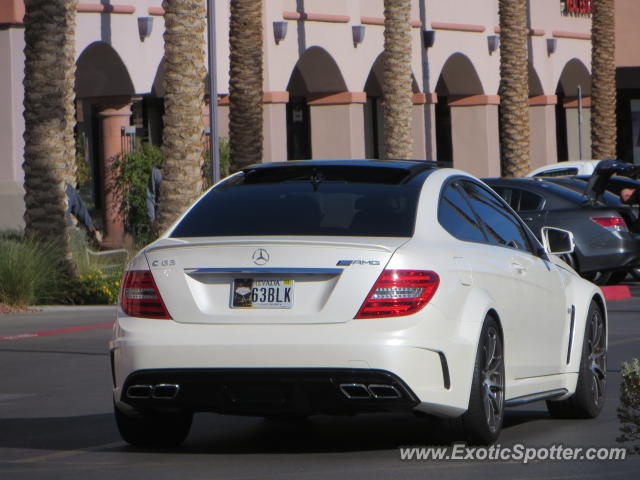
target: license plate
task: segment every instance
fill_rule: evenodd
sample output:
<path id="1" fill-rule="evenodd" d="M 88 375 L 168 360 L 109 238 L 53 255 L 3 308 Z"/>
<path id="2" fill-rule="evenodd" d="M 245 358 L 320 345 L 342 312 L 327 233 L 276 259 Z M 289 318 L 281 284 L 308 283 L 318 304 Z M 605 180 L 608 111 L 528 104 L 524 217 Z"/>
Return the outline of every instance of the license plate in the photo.
<path id="1" fill-rule="evenodd" d="M 293 303 L 294 280 L 272 279 L 234 279 L 232 290 L 232 308 L 263 308 L 288 309 L 292 307 Z"/>

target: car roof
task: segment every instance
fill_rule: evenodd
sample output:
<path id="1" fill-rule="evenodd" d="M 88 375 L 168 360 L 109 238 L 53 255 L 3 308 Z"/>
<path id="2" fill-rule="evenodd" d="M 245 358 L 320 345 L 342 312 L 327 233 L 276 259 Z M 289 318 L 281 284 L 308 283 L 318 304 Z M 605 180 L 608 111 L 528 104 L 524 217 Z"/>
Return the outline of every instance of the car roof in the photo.
<path id="1" fill-rule="evenodd" d="M 399 159 L 384 160 L 372 159 L 338 159 L 336 160 L 297 160 L 274 162 L 268 162 L 251 165 L 243 169 L 245 171 L 259 169 L 287 167 L 332 166 L 365 167 L 374 167 L 400 169 L 408 170 L 417 168 L 423 170 L 434 169 L 440 166 L 437 161 L 423 160 Z"/>
<path id="2" fill-rule="evenodd" d="M 530 171 L 527 175 L 529 177 L 538 174 L 542 172 L 550 171 L 559 170 L 570 168 L 578 168 L 578 169 L 591 166 L 595 168 L 595 167 L 601 160 L 576 160 L 574 161 L 564 161 L 546 165 L 537 168 Z"/>
<path id="3" fill-rule="evenodd" d="M 252 165 L 241 170 L 248 182 L 273 183 L 302 180 L 321 181 L 332 181 L 330 180 L 399 184 L 420 183 L 440 166 L 434 161 L 406 160 L 360 160 L 347 159 L 343 160 L 308 160 L 264 163 Z"/>

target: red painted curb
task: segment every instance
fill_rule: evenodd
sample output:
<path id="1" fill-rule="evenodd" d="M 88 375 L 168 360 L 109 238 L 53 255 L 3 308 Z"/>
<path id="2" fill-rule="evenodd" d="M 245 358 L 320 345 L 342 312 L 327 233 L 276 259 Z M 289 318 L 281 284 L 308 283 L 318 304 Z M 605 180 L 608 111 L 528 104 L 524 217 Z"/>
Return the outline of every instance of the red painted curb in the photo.
<path id="1" fill-rule="evenodd" d="M 31 338 L 35 337 L 65 333 L 88 330 L 104 328 L 110 328 L 113 326 L 113 322 L 96 325 L 66 328 L 46 331 L 42 331 L 20 334 L 12 336 L 8 336 L 0 337 L 0 341 L 7 340 L 13 340 L 25 338 Z"/>
<path id="2" fill-rule="evenodd" d="M 602 290 L 607 301 L 617 300 L 621 300 L 631 298 L 631 293 L 629 287 L 626 285 L 618 285 L 616 286 L 605 286 L 601 287 L 601 291 Z"/>

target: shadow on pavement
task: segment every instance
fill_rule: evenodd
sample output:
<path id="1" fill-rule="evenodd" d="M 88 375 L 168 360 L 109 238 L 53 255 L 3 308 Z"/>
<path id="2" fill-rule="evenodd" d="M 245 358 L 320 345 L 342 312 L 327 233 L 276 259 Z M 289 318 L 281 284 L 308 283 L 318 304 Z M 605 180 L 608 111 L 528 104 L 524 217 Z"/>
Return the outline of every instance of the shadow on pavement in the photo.
<path id="1" fill-rule="evenodd" d="M 206 413 L 196 415 L 190 435 L 181 448 L 170 450 L 177 453 L 219 453 L 236 454 L 259 453 L 318 453 L 387 450 L 410 445 L 447 445 L 464 439 L 451 434 L 444 423 L 436 419 L 399 414 L 365 415 L 350 417 L 315 416 L 308 419 L 280 420 L 226 416 Z M 110 445 L 121 441 L 112 413 L 86 416 L 49 418 L 0 419 L 0 448 L 17 448 L 61 451 L 90 449 L 96 451 L 145 452 L 168 452 L 161 449 L 142 449 L 129 446 L 123 442 L 121 446 Z M 503 431 L 503 436 L 511 428 L 526 423 L 550 419 L 545 411 L 507 411 Z"/>
<path id="2" fill-rule="evenodd" d="M 0 448 L 15 448 L 57 450 L 73 450 L 89 448 L 119 441 L 120 437 L 112 414 L 105 414 L 71 417 L 37 418 L 0 419 Z"/>

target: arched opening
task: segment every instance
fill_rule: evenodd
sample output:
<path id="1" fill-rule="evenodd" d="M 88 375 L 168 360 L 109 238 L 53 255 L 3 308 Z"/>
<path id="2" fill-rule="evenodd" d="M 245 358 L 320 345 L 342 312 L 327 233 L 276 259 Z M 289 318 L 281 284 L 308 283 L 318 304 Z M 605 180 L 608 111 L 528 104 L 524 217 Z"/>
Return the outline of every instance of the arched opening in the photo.
<path id="1" fill-rule="evenodd" d="M 441 162 L 453 162 L 454 158 L 453 151 L 453 137 L 452 132 L 453 126 L 450 102 L 458 97 L 465 97 L 484 94 L 483 88 L 475 68 L 468 57 L 460 53 L 455 53 L 448 58 L 443 67 L 436 86 L 437 102 L 435 108 L 437 160 Z"/>
<path id="2" fill-rule="evenodd" d="M 544 91 L 539 77 L 534 67 L 530 63 L 528 66 L 528 83 L 529 97 L 533 97 L 543 95 Z"/>
<path id="3" fill-rule="evenodd" d="M 365 115 L 365 154 L 367 158 L 374 158 L 376 159 L 385 157 L 383 140 L 384 130 L 384 114 L 382 106 L 383 88 L 384 58 L 383 53 L 378 56 L 371 69 L 365 84 L 364 90 L 366 94 Z M 420 91 L 414 75 L 412 73 L 412 92 L 417 93 Z"/>
<path id="4" fill-rule="evenodd" d="M 103 173 L 100 162 L 101 141 L 99 117 L 98 113 L 100 104 L 108 102 L 112 98 L 130 98 L 134 93 L 134 87 L 126 67 L 116 51 L 108 44 L 101 42 L 96 42 L 89 45 L 81 54 L 76 63 L 75 88 L 79 120 L 76 126 L 76 142 L 80 154 L 84 156 L 89 167 L 90 179 L 86 184 L 79 185 L 82 195 L 98 209 L 102 208 L 104 184 Z"/>
<path id="5" fill-rule="evenodd" d="M 108 44 L 101 42 L 96 42 L 89 45 L 82 53 L 76 63 L 77 68 L 76 72 L 75 87 L 76 97 L 81 98 L 111 97 L 118 96 L 131 96 L 135 91 L 127 69 L 116 51 Z"/>
<path id="6" fill-rule="evenodd" d="M 541 82 L 536 70 L 530 62 L 528 68 L 529 116 L 529 128 L 530 132 L 529 139 L 529 166 L 531 170 L 557 161 L 556 154 L 555 117 L 555 106 L 554 99 L 550 96 L 546 96 Z"/>
<path id="7" fill-rule="evenodd" d="M 136 125 L 142 117 L 141 105 L 131 103 L 135 90 L 126 66 L 118 54 L 108 43 L 96 42 L 89 45 L 81 54 L 76 63 L 75 89 L 77 110 L 76 141 L 79 168 L 87 168 L 84 176 L 79 176 L 79 191 L 92 211 L 99 228 L 106 230 L 105 243 L 115 245 L 122 244 L 123 226 L 118 213 L 119 205 L 112 188 L 113 170 L 108 166 L 118 154 L 130 148 L 134 141 Z"/>
<path id="8" fill-rule="evenodd" d="M 287 156 L 288 160 L 308 159 L 312 158 L 311 119 L 309 100 L 333 93 L 347 91 L 346 85 L 342 75 L 335 61 L 327 51 L 319 47 L 311 47 L 304 52 L 293 69 L 287 88 L 289 99 L 286 111 L 287 133 Z"/>
<path id="9" fill-rule="evenodd" d="M 590 152 L 587 156 L 586 147 L 589 143 L 584 137 L 589 130 L 585 117 L 577 111 L 578 97 L 585 98 L 591 96 L 591 77 L 587 68 L 579 59 L 572 59 L 565 66 L 559 79 L 556 90 L 557 101 L 556 108 L 556 140 L 558 161 L 576 160 L 580 157 L 590 157 Z"/>

